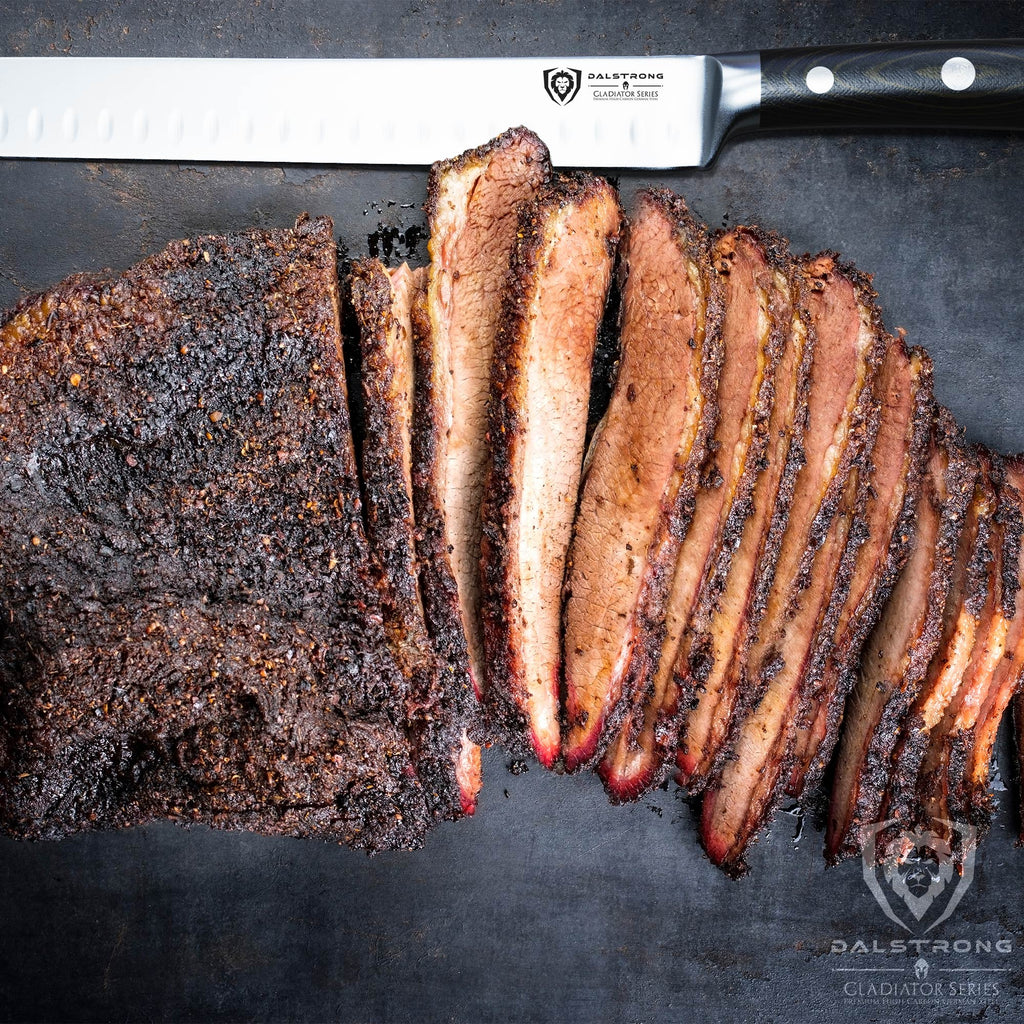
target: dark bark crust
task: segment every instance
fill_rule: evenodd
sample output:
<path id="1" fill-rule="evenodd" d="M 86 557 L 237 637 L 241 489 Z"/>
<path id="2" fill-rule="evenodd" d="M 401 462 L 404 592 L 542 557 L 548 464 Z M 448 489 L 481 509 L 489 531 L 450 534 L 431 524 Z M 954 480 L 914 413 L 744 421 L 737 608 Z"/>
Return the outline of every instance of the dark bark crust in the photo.
<path id="1" fill-rule="evenodd" d="M 301 218 L 294 229 L 179 241 L 113 280 L 73 278 L 0 320 L 2 441 L 7 457 L 0 472 L 0 532 L 7 538 L 0 568 L 3 634 L 0 638 L 0 822 L 5 833 L 26 838 L 56 838 L 81 830 L 130 825 L 158 817 L 268 833 L 323 837 L 372 850 L 419 845 L 429 820 L 403 729 L 408 687 L 389 654 L 362 522 L 339 332 L 336 256 L 330 220 Z"/>

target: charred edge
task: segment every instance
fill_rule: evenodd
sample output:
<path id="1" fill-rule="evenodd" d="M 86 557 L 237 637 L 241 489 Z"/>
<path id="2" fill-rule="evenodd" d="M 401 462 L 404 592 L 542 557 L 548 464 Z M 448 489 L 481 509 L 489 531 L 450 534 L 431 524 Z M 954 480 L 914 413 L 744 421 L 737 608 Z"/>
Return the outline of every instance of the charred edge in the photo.
<path id="1" fill-rule="evenodd" d="M 523 359 L 527 346 L 531 305 L 540 265 L 551 240 L 548 229 L 553 217 L 567 206 L 581 207 L 592 201 L 611 201 L 618 207 L 618 194 L 604 179 L 580 173 L 572 175 L 556 174 L 534 202 L 522 207 L 504 293 L 502 313 L 495 341 L 489 409 L 489 437 L 492 455 L 484 495 L 481 565 L 483 584 L 482 612 L 488 675 L 485 697 L 488 724 L 511 754 L 522 757 L 534 753 L 524 695 L 511 684 L 522 676 L 522 663 L 513 621 L 517 609 L 507 604 L 513 585 L 513 564 L 518 534 L 517 481 L 521 474 L 522 442 L 526 427 L 519 415 L 525 401 L 526 368 Z M 618 245 L 618 234 L 608 240 L 612 259 Z"/>

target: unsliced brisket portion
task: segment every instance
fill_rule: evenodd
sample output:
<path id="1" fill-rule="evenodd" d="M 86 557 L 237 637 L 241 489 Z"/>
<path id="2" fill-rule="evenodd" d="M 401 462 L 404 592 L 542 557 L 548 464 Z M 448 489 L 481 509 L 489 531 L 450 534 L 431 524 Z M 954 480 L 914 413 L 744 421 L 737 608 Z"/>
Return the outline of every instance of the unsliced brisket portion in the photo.
<path id="1" fill-rule="evenodd" d="M 417 510 L 424 537 L 421 552 L 429 579 L 425 589 L 439 596 L 450 587 L 449 572 L 455 577 L 459 617 L 466 639 L 474 685 L 481 694 L 484 684 L 482 624 L 480 614 L 481 505 L 490 456 L 488 441 L 488 406 L 495 334 L 501 317 L 502 293 L 515 240 L 520 205 L 533 200 L 550 175 L 547 147 L 530 131 L 520 128 L 509 130 L 482 147 L 434 165 L 430 171 L 426 211 L 429 219 L 431 261 L 420 329 L 424 339 L 418 344 L 416 421 L 414 436 L 416 474 L 418 478 Z"/>
<path id="2" fill-rule="evenodd" d="M 806 786 L 816 785 L 832 755 L 842 721 L 843 707 L 854 680 L 863 645 L 909 554 L 915 526 L 914 518 L 931 435 L 933 409 L 931 360 L 921 348 L 906 350 L 901 336 L 890 342 L 885 362 L 877 381 L 877 397 L 882 406 L 882 418 L 871 461 L 868 504 L 850 588 L 836 628 L 834 642 L 823 669 L 800 709 L 793 767 L 786 788 L 790 796 L 800 796 Z"/>
<path id="3" fill-rule="evenodd" d="M 815 339 L 801 294 L 807 283 L 791 262 L 784 281 L 776 279 L 784 309 L 779 313 L 788 324 L 783 352 L 775 376 L 775 395 L 769 426 L 770 441 L 749 507 L 735 506 L 717 557 L 711 575 L 724 574 L 724 583 L 702 591 L 689 629 L 682 642 L 674 670 L 680 703 L 680 736 L 676 760 L 679 784 L 699 788 L 707 776 L 724 739 L 738 695 L 739 677 L 733 670 L 736 652 L 744 650 L 759 613 L 754 600 L 765 578 L 771 579 L 784 531 L 780 527 L 790 506 L 801 459 L 790 456 L 790 450 L 801 452 L 806 423 Z"/>
<path id="4" fill-rule="evenodd" d="M 927 466 L 914 519 L 916 526 L 910 555 L 862 652 L 859 678 L 847 703 L 834 780 L 826 837 L 826 855 L 830 863 L 859 852 L 869 829 L 879 824 L 892 774 L 892 752 L 941 636 L 943 613 L 956 551 L 976 479 L 976 471 L 949 413 L 940 408 L 936 417 Z"/>
<path id="5" fill-rule="evenodd" d="M 786 666 L 786 633 L 790 619 L 803 594 L 814 579 L 816 554 L 828 535 L 854 469 L 870 450 L 876 424 L 871 386 L 883 354 L 884 341 L 869 281 L 851 267 L 841 266 L 833 253 L 806 259 L 800 269 L 810 286 L 803 292 L 816 339 L 802 446 L 790 449 L 789 458 L 800 463 L 789 507 L 773 510 L 772 531 L 783 533 L 773 567 L 762 564 L 753 598 L 752 632 L 736 651 L 729 673 L 734 680 L 729 687 L 736 694 L 728 721 L 723 718 L 718 728 L 718 748 L 707 751 L 704 771 L 691 771 L 686 781 L 692 791 L 704 787 L 717 770 L 742 723 L 753 713 L 751 728 L 761 729 L 757 706 L 769 685 L 781 692 L 769 695 L 763 711 L 775 721 L 789 703 L 786 697 L 800 681 L 804 670 L 795 662 Z M 832 577 L 843 549 L 832 542 L 817 571 L 825 586 Z M 800 629 L 814 637 L 814 612 Z M 827 607 L 831 587 L 817 596 Z M 775 726 L 766 726 L 774 737 Z"/>
<path id="6" fill-rule="evenodd" d="M 295 229 L 178 241 L 114 280 L 71 279 L 0 320 L 0 430 L 6 458 L 0 466 L 0 597 L 3 627 L 0 649 L 0 824 L 18 837 L 55 838 L 85 829 L 129 825 L 160 816 L 270 833 L 325 837 L 372 850 L 419 844 L 429 819 L 404 732 L 407 687 L 387 648 L 361 517 L 339 332 L 336 257 L 331 221 L 300 218 Z"/>
<path id="7" fill-rule="evenodd" d="M 544 766 L 552 767 L 560 752 L 561 600 L 566 557 L 578 495 L 589 404 L 593 356 L 612 273 L 622 219 L 616 192 L 605 180 L 588 175 L 558 176 L 522 211 L 495 344 L 490 427 L 492 462 L 484 497 L 482 559 L 487 701 L 492 725 L 512 752 L 534 751 Z"/>
<path id="8" fill-rule="evenodd" d="M 570 771 L 595 762 L 624 709 L 625 668 L 640 655 L 657 659 L 664 631 L 665 606 L 673 577 L 679 543 L 689 525 L 699 476 L 715 428 L 717 383 L 721 362 L 720 330 L 722 311 L 720 286 L 710 267 L 709 244 L 704 228 L 691 217 L 682 200 L 665 190 L 642 192 L 626 236 L 621 316 L 621 360 L 609 407 L 591 442 L 568 562 L 564 612 L 565 714 L 564 759 Z"/>
<path id="9" fill-rule="evenodd" d="M 678 698 L 673 676 L 677 654 L 701 588 L 706 602 L 717 604 L 735 547 L 733 540 L 753 513 L 751 495 L 771 439 L 768 428 L 775 397 L 775 371 L 789 332 L 791 315 L 786 274 L 789 260 L 784 241 L 753 228 L 740 227 L 720 234 L 714 241 L 711 256 L 714 271 L 722 283 L 724 307 L 722 330 L 723 362 L 717 391 L 718 423 L 709 461 L 696 495 L 692 519 L 679 548 L 665 620 L 665 634 L 659 658 L 648 658 L 646 650 L 634 650 L 634 662 L 625 669 L 632 693 L 621 725 L 598 769 L 613 800 L 632 800 L 658 781 L 676 749 Z"/>
<path id="10" fill-rule="evenodd" d="M 411 310 L 425 285 L 425 269 L 412 270 L 405 264 L 390 271 L 378 260 L 357 261 L 351 268 L 350 296 L 359 327 L 358 385 L 361 393 L 362 425 L 359 456 L 367 533 L 371 550 L 380 568 L 380 591 L 386 631 L 394 658 L 410 682 L 409 729 L 417 770 L 428 806 L 436 817 L 449 818 L 473 811 L 480 783 L 479 748 L 469 739 L 476 717 L 476 704 L 463 658 L 447 664 L 435 651 L 426 626 L 416 551 L 416 519 L 413 505 L 411 439 L 414 397 L 414 344 Z"/>

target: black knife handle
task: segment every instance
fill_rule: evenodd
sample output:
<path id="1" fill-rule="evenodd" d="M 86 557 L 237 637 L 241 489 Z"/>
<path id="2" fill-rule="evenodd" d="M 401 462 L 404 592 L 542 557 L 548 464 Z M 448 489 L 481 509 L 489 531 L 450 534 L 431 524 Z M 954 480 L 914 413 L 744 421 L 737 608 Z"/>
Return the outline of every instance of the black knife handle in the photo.
<path id="1" fill-rule="evenodd" d="M 855 47 L 819 47 L 761 52 L 761 129 L 848 127 L 923 127 L 1015 130 L 1024 128 L 1024 40 L 885 44 Z"/>

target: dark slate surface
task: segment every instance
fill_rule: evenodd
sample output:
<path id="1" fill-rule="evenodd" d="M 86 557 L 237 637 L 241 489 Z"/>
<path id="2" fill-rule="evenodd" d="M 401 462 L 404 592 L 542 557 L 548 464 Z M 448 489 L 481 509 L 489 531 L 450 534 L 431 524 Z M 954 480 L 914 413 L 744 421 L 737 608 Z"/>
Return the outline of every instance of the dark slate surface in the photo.
<path id="1" fill-rule="evenodd" d="M 596 779 L 508 773 L 501 751 L 492 750 L 477 818 L 438 830 L 422 852 L 372 859 L 326 845 L 161 826 L 34 847 L 0 840 L 0 1020 L 727 1021 L 1022 1019 L 1024 976 L 1020 953 L 1024 855 L 1013 847 L 1008 793 L 961 905 L 928 939 L 968 941 L 970 954 L 925 950 L 932 980 L 964 982 L 957 995 L 892 1004 L 844 999 L 843 985 L 898 977 L 837 967 L 907 968 L 914 957 L 830 954 L 833 940 L 887 943 L 905 934 L 882 915 L 853 863 L 825 872 L 818 833 L 808 826 L 795 844 L 796 817 L 784 814 L 753 854 L 750 877 L 730 883 L 702 859 L 689 807 L 668 790 L 628 809 L 609 806 Z M 1020 254 L 1023 240 L 1024 140 L 1011 136 L 890 133 L 759 139 L 732 144 L 711 171 L 658 175 L 713 225 L 756 221 L 786 232 L 797 251 L 833 247 L 874 274 L 889 327 L 903 326 L 934 355 L 937 392 L 975 438 L 1007 451 L 1024 448 Z M 231 2 L 187 7 L 86 1 L 61 5 L 0 2 L 0 51 L 4 54 L 318 56 L 394 56 L 708 52 L 869 40 L 1024 36 L 1024 8 L 1000 3 L 510 2 Z M 425 177 L 421 170 L 0 162 L 0 307 L 75 270 L 124 267 L 172 238 L 257 224 L 287 225 L 301 209 L 333 215 L 343 244 L 354 255 L 376 246 L 421 259 Z M 977 952 L 977 941 L 1010 940 L 1011 954 Z M 621 173 L 625 198 L 651 175 Z M 968 984 L 995 983 L 998 995 L 971 993 Z"/>

